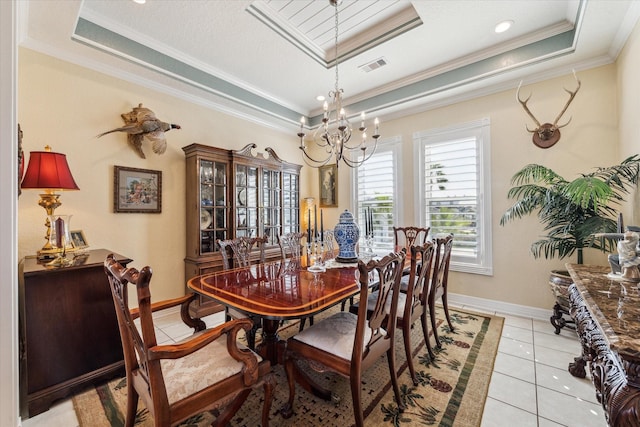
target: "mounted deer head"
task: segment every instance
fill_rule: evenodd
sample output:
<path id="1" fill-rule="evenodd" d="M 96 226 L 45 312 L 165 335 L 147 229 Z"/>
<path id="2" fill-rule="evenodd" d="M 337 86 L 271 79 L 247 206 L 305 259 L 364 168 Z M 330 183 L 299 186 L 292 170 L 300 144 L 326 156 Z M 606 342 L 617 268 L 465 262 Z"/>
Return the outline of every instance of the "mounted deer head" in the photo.
<path id="1" fill-rule="evenodd" d="M 531 112 L 527 106 L 527 103 L 531 97 L 531 95 L 524 100 L 521 99 L 519 95 L 522 82 L 519 84 L 516 95 L 518 101 L 523 107 L 525 111 L 533 120 L 537 126 L 536 128 L 532 130 L 527 127 L 527 131 L 533 134 L 533 143 L 540 148 L 548 148 L 554 145 L 559 140 L 561 135 L 559 129 L 569 124 L 571 120 L 571 118 L 565 123 L 558 126 L 558 122 L 574 98 L 581 86 L 581 82 L 577 77 L 575 71 L 572 72 L 577 83 L 577 87 L 573 92 L 566 89 L 564 89 L 570 95 L 568 100 L 564 107 L 552 124 L 548 123 L 541 124 Z"/>

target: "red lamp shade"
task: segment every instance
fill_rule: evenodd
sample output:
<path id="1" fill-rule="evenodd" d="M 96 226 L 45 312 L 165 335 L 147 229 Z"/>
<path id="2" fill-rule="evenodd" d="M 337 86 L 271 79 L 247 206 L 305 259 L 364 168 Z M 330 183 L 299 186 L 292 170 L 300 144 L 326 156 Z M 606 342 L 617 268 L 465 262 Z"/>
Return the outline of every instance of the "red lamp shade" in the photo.
<path id="1" fill-rule="evenodd" d="M 46 146 L 44 151 L 31 151 L 30 156 L 29 163 L 23 180 L 20 188 L 27 189 L 73 190 L 80 190 L 73 178 L 66 159 L 66 155 L 59 153 L 51 152 L 50 147 Z"/>

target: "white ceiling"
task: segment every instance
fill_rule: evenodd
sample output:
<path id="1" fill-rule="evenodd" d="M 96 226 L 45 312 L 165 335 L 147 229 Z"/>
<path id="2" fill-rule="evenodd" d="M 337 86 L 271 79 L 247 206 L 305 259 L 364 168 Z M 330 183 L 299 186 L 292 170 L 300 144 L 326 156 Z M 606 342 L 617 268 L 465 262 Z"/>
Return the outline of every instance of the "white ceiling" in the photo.
<path id="1" fill-rule="evenodd" d="M 315 98 L 328 93 L 335 85 L 334 8 L 325 0 L 148 0 L 143 6 L 130 0 L 33 0 L 20 2 L 21 45 L 233 114 L 286 130 L 303 115 L 317 123 L 320 104 Z M 344 0 L 339 7 L 339 78 L 349 113 L 357 115 L 363 110 L 388 118 L 515 87 L 522 78 L 528 83 L 613 62 L 640 16 L 640 2 L 631 0 Z M 511 31 L 497 35 L 493 30 L 496 24 L 506 19 L 515 21 Z M 381 58 L 388 64 L 367 73 L 358 68 Z"/>

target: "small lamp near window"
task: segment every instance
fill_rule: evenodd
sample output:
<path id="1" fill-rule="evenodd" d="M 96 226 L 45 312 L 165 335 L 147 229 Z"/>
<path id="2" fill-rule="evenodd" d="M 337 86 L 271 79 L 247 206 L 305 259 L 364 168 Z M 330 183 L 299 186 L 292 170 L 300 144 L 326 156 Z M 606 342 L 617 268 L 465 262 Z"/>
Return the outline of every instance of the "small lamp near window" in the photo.
<path id="1" fill-rule="evenodd" d="M 54 248 L 51 244 L 51 223 L 50 219 L 54 214 L 55 209 L 61 205 L 57 191 L 70 190 L 80 190 L 73 178 L 66 159 L 66 155 L 59 153 L 52 152 L 50 147 L 46 146 L 44 151 L 31 151 L 30 157 L 26 172 L 21 184 L 21 189 L 35 189 L 42 190 L 38 204 L 44 208 L 47 214 L 47 218 L 45 223 L 47 230 L 45 238 L 47 242 L 38 253 L 38 258 L 43 259 L 56 257 L 59 252 L 64 252 L 64 248 Z"/>

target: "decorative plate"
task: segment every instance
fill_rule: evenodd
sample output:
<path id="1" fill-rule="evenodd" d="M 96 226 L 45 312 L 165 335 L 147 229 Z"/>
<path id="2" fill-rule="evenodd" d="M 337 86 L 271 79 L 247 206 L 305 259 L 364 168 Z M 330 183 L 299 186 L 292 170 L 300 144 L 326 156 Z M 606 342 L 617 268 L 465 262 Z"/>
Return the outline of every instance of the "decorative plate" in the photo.
<path id="1" fill-rule="evenodd" d="M 206 210 L 201 210 L 200 225 L 201 229 L 205 229 L 209 227 L 211 225 L 212 221 L 212 217 L 210 212 Z"/>
<path id="2" fill-rule="evenodd" d="M 238 202 L 240 206 L 246 206 L 247 204 L 247 196 L 246 189 L 241 189 L 238 194 Z"/>

